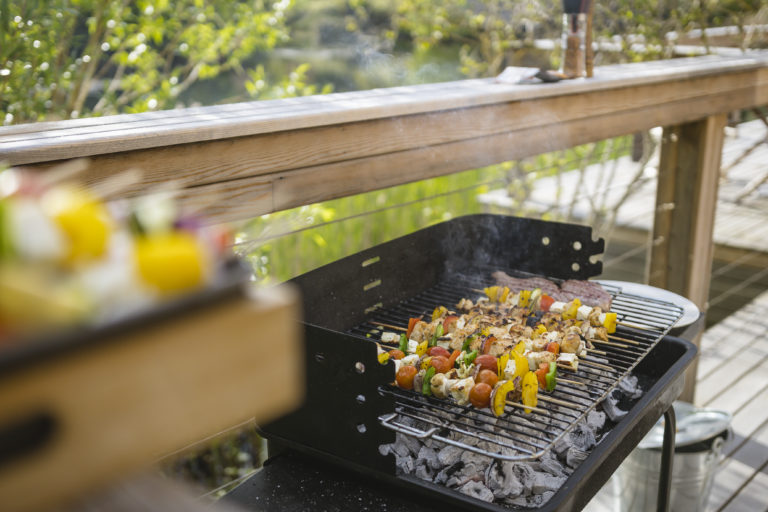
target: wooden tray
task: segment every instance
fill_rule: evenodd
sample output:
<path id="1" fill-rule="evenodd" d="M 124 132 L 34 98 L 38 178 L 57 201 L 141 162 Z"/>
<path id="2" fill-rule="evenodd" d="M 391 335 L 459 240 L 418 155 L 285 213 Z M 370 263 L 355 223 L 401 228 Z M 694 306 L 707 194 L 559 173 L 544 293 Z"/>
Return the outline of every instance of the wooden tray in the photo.
<path id="1" fill-rule="evenodd" d="M 304 388 L 297 295 L 291 287 L 251 290 L 241 282 L 206 291 L 111 325 L 63 335 L 0 352 L 0 502 L 5 510 L 23 511 L 43 509 L 62 504 L 148 465 L 163 455 L 251 418 L 261 422 L 273 419 L 299 405 Z"/>

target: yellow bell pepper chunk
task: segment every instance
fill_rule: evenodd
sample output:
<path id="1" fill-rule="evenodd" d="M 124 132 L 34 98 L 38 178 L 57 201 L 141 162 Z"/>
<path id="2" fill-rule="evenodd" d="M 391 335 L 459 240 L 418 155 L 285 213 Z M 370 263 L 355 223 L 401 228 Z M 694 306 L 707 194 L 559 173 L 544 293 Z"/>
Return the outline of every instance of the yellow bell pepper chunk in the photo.
<path id="1" fill-rule="evenodd" d="M 205 255 L 196 238 L 187 232 L 172 232 L 137 239 L 135 246 L 135 257 L 139 275 L 146 284 L 164 294 L 172 294 L 190 290 L 200 286 L 204 283 L 206 267 L 205 262 Z"/>
<path id="2" fill-rule="evenodd" d="M 50 191 L 43 199 L 44 206 L 64 234 L 68 244 L 68 248 L 65 263 L 69 264 L 101 258 L 106 252 L 112 230 L 111 218 L 107 208 L 87 191 L 68 187 L 60 187 Z"/>
<path id="3" fill-rule="evenodd" d="M 437 307 L 433 310 L 432 317 L 432 321 L 434 322 L 445 314 L 447 313 L 447 309 L 443 306 L 442 305 Z"/>
<path id="4" fill-rule="evenodd" d="M 523 411 L 528 414 L 532 411 L 528 407 L 537 407 L 538 380 L 534 372 L 528 371 L 522 379 L 522 401 L 524 406 L 527 406 Z"/>
<path id="5" fill-rule="evenodd" d="M 514 381 L 508 380 L 498 384 L 492 395 L 492 411 L 496 417 L 501 416 L 504 412 L 507 397 L 510 392 L 514 390 Z"/>
<path id="6" fill-rule="evenodd" d="M 566 307 L 562 314 L 563 319 L 575 319 L 577 316 L 578 308 L 582 305 L 580 299 L 576 298 Z"/>
<path id="7" fill-rule="evenodd" d="M 605 314 L 605 319 L 603 324 L 607 331 L 607 333 L 611 334 L 616 332 L 617 322 L 617 314 L 615 313 L 609 312 Z"/>
<path id="8" fill-rule="evenodd" d="M 417 353 L 420 357 L 427 353 L 428 347 L 428 340 L 425 340 L 417 346 L 416 351 L 416 355 Z"/>
<path id="9" fill-rule="evenodd" d="M 504 375 L 504 371 L 509 360 L 510 356 L 509 352 L 506 352 L 499 357 L 497 361 L 498 371 L 498 375 L 499 379 L 503 379 Z"/>
<path id="10" fill-rule="evenodd" d="M 425 370 L 429 368 L 431 360 L 431 357 L 425 357 L 421 363 L 420 368 Z"/>
<path id="11" fill-rule="evenodd" d="M 512 354 L 515 364 L 515 371 L 512 377 L 513 381 L 517 377 L 526 375 L 530 370 L 528 360 L 527 358 L 515 351 L 513 351 Z"/>
<path id="12" fill-rule="evenodd" d="M 503 289 L 499 298 L 499 302 L 502 303 L 506 302 L 510 292 L 509 288 L 505 286 Z"/>
<path id="13" fill-rule="evenodd" d="M 547 333 L 547 329 L 543 324 L 539 324 L 536 329 L 536 333 L 540 335 L 543 334 Z"/>
<path id="14" fill-rule="evenodd" d="M 491 302 L 496 302 L 499 294 L 499 286 L 490 286 L 492 287 L 488 287 L 484 288 L 484 292 Z"/>
<path id="15" fill-rule="evenodd" d="M 380 364 L 386 364 L 390 357 L 390 354 L 387 352 L 380 352 L 377 357 Z"/>
<path id="16" fill-rule="evenodd" d="M 513 348 L 513 352 L 515 352 L 519 354 L 519 355 L 523 355 L 525 353 L 526 347 L 525 342 L 521 341 Z"/>
<path id="17" fill-rule="evenodd" d="M 532 291 L 530 290 L 521 290 L 519 293 L 519 297 L 518 306 L 523 307 L 528 307 L 530 300 Z"/>

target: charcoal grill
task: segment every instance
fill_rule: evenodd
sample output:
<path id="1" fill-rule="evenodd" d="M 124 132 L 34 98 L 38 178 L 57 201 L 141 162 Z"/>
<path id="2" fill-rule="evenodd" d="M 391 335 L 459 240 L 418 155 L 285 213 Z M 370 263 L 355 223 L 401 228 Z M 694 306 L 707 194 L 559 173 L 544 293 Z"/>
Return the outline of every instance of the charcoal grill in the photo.
<path id="1" fill-rule="evenodd" d="M 682 389 L 682 372 L 693 357 L 696 349 L 682 341 L 663 337 L 683 314 L 679 306 L 610 290 L 614 296 L 612 308 L 626 324 L 618 327 L 619 345 L 600 346 L 606 355 L 588 356 L 570 378 L 585 385 L 559 385 L 553 396 L 577 406 L 547 405 L 548 414 L 534 412 L 524 417 L 534 425 L 522 424 L 522 412 L 509 409 L 500 422 L 489 413 L 392 387 L 393 366 L 377 364 L 376 343 L 382 330 L 379 324 L 407 325 L 408 318 L 429 313 L 438 305 L 453 305 L 462 297 L 478 296 L 475 290 L 493 283 L 491 273 L 499 269 L 518 276 L 539 275 L 555 280 L 592 278 L 600 273 L 603 265 L 595 258 L 604 251 L 603 240 L 593 240 L 589 227 L 497 215 L 474 215 L 447 221 L 319 268 L 295 279 L 304 297 L 307 356 L 307 400 L 300 410 L 262 428 L 264 435 L 275 443 L 351 468 L 359 472 L 472 509 L 509 510 L 507 506 L 483 502 L 409 475 L 398 474 L 393 457 L 380 454 L 380 446 L 395 441 L 395 433 L 439 441 L 500 460 L 533 460 L 547 452 L 615 388 L 622 377 L 639 371 L 649 376 L 653 385 L 629 415 L 609 433 L 542 510 L 586 503 L 662 413 L 673 427 L 675 418 L 667 411 Z M 487 441 L 482 449 L 460 440 L 468 436 Z M 671 461 L 671 436 L 667 437 L 665 465 Z M 664 508 L 666 489 L 661 489 L 659 505 Z M 417 427 L 405 418 L 419 419 Z"/>

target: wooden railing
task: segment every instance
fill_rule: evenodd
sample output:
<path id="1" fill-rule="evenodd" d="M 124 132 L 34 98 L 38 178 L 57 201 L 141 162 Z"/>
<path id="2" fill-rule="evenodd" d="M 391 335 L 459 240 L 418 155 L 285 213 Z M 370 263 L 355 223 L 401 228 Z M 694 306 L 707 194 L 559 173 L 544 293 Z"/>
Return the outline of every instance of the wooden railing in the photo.
<path id="1" fill-rule="evenodd" d="M 125 195 L 138 195 L 164 182 L 175 181 L 182 189 L 182 200 L 217 223 L 252 216 L 520 158 L 660 126 L 665 126 L 649 278 L 650 283 L 687 296 L 705 311 L 712 258 L 712 231 L 724 125 L 729 111 L 768 104 L 768 54 L 754 53 L 736 57 L 711 56 L 596 68 L 595 78 L 554 84 L 520 85 L 482 79 L 171 111 L 33 124 L 0 128 L 0 161 L 45 170 L 63 160 L 87 156 L 92 162 L 83 179 L 91 183 L 103 182 L 131 167 L 143 170 L 142 179 L 120 191 Z M 690 386 L 683 397 L 691 400 L 693 390 Z"/>

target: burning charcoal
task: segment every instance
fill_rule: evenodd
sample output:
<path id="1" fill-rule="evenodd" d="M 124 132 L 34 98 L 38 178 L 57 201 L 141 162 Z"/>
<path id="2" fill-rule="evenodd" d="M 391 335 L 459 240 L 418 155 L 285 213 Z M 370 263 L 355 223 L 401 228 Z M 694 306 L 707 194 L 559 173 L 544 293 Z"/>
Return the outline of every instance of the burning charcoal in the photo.
<path id="1" fill-rule="evenodd" d="M 461 456 L 461 460 L 466 464 L 474 464 L 479 467 L 484 467 L 488 465 L 491 461 L 489 457 L 478 454 L 467 450 L 463 452 Z"/>
<path id="2" fill-rule="evenodd" d="M 618 401 L 610 395 L 602 402 L 602 407 L 604 411 L 610 419 L 614 422 L 619 422 L 628 412 L 618 408 Z"/>
<path id="3" fill-rule="evenodd" d="M 425 464 L 422 463 L 417 465 L 414 474 L 417 478 L 419 478 L 423 480 L 432 481 L 434 477 L 434 472 Z"/>
<path id="4" fill-rule="evenodd" d="M 465 464 L 462 468 L 451 476 L 447 482 L 446 485 L 450 487 L 461 487 L 469 481 L 484 481 L 484 470 L 481 471 L 475 464 Z"/>
<path id="5" fill-rule="evenodd" d="M 402 443 L 406 445 L 411 455 L 417 456 L 420 450 L 422 445 L 419 440 L 413 437 L 404 435 L 398 435 L 398 442 L 402 441 Z"/>
<path id="6" fill-rule="evenodd" d="M 411 454 L 410 450 L 407 444 L 401 442 L 398 438 L 398 440 L 393 446 L 391 450 L 398 456 L 403 457 L 410 456 Z"/>
<path id="7" fill-rule="evenodd" d="M 513 468 L 513 472 L 515 476 L 524 488 L 527 494 L 531 494 L 534 483 L 536 473 L 528 464 L 522 463 L 516 463 Z"/>
<path id="8" fill-rule="evenodd" d="M 463 451 L 459 448 L 452 445 L 448 445 L 438 451 L 437 456 L 441 464 L 445 466 L 452 466 L 460 461 Z"/>
<path id="9" fill-rule="evenodd" d="M 495 499 L 493 493 L 484 485 L 480 482 L 474 481 L 469 481 L 459 489 L 461 493 L 486 502 L 491 502 Z"/>
<path id="10" fill-rule="evenodd" d="M 565 469 L 561 463 L 557 459 L 554 455 L 550 453 L 541 458 L 537 465 L 539 470 L 550 474 L 557 477 L 565 476 Z"/>
<path id="11" fill-rule="evenodd" d="M 564 437 L 556 442 L 552 447 L 552 451 L 558 458 L 563 459 L 565 458 L 565 455 L 570 447 L 569 441 Z"/>
<path id="12" fill-rule="evenodd" d="M 558 477 L 542 472 L 537 472 L 535 475 L 532 491 L 536 495 L 549 491 L 555 492 L 565 481 L 567 477 Z"/>
<path id="13" fill-rule="evenodd" d="M 572 446 L 568 451 L 566 455 L 566 462 L 569 467 L 575 468 L 583 462 L 588 457 L 589 453 Z"/>
<path id="14" fill-rule="evenodd" d="M 597 411 L 593 410 L 588 414 L 587 419 L 587 423 L 590 428 L 595 432 L 597 432 L 604 426 L 606 418 L 606 414 L 601 411 Z"/>
<path id="15" fill-rule="evenodd" d="M 631 375 L 620 380 L 618 384 L 618 388 L 630 399 L 634 400 L 638 398 L 642 395 L 642 389 L 638 385 L 638 379 L 635 375 Z"/>
<path id="16" fill-rule="evenodd" d="M 422 462 L 427 465 L 432 469 L 437 470 L 442 469 L 443 465 L 438 459 L 438 456 L 436 451 L 423 445 L 418 454 L 417 460 L 417 464 L 422 464 Z"/>
<path id="17" fill-rule="evenodd" d="M 413 457 L 409 456 L 401 457 L 396 454 L 396 465 L 403 473 L 410 474 L 414 473 L 415 465 L 415 461 Z"/>
<path id="18" fill-rule="evenodd" d="M 584 451 L 592 449 L 596 443 L 596 439 L 594 431 L 586 424 L 582 422 L 576 425 L 573 430 L 568 436 L 569 441 L 572 446 Z"/>
<path id="19" fill-rule="evenodd" d="M 486 472 L 486 484 L 496 498 L 500 499 L 512 496 L 517 496 L 523 492 L 523 486 L 516 477 L 514 473 L 514 463 L 509 461 L 492 463 Z"/>
<path id="20" fill-rule="evenodd" d="M 464 467 L 464 463 L 457 459 L 457 462 L 445 468 L 437 474 L 434 480 L 434 483 L 439 484 L 446 484 L 451 476 Z"/>

